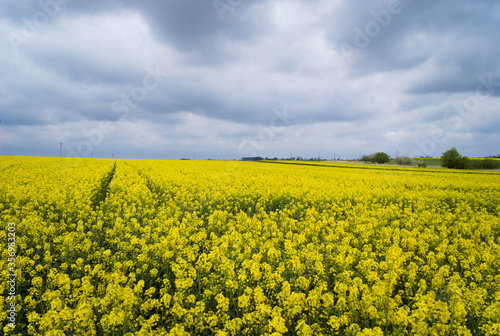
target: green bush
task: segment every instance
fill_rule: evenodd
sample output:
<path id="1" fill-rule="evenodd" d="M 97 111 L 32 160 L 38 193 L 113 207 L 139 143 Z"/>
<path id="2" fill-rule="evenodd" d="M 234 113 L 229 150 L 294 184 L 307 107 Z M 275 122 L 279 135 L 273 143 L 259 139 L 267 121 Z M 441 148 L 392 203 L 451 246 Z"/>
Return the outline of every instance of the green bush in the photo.
<path id="1" fill-rule="evenodd" d="M 444 152 L 441 157 L 441 165 L 442 167 L 451 168 L 458 168 L 464 163 L 461 156 L 458 151 L 454 146 L 453 148 Z"/>
<path id="2" fill-rule="evenodd" d="M 469 169 L 500 169 L 500 161 L 498 161 L 490 159 L 483 159 L 479 160 L 470 160 L 469 165 Z"/>
<path id="3" fill-rule="evenodd" d="M 471 161 L 468 157 L 464 156 L 458 159 L 456 167 L 453 168 L 464 169 L 472 169 Z"/>

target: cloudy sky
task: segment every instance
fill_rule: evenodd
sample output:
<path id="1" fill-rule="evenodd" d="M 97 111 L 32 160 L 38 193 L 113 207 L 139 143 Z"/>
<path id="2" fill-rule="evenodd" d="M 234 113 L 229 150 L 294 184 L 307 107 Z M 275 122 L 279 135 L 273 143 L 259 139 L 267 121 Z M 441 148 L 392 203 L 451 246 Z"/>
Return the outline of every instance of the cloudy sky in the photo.
<path id="1" fill-rule="evenodd" d="M 0 2 L 0 155 L 60 156 L 61 142 L 64 156 L 174 159 L 183 157 L 201 159 L 231 159 L 246 156 L 352 158 L 378 151 L 386 151 L 389 155 L 436 156 L 454 146 L 465 156 L 483 156 L 500 153 L 500 3 L 496 0 L 288 0 L 149 0 L 143 1 L 121 0 L 18 0 Z"/>

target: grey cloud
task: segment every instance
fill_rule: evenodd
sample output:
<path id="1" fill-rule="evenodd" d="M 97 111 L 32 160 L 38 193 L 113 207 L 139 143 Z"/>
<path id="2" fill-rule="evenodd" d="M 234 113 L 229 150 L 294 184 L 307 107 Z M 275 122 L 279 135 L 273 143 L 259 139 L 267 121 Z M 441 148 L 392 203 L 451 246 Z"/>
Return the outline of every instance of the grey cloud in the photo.
<path id="1" fill-rule="evenodd" d="M 293 0 L 287 1 L 264 0 L 235 2 L 221 20 L 211 1 L 190 1 L 74 0 L 59 7 L 56 15 L 14 53 L 9 47 L 9 34 L 22 31 L 25 22 L 44 9 L 34 1 L 7 1 L 0 4 L 0 46 L 8 51 L 0 55 L 0 113 L 3 127 L 9 124 L 0 152 L 50 155 L 53 145 L 44 144 L 59 138 L 75 146 L 84 139 L 83 131 L 95 128 L 99 121 L 112 121 L 117 130 L 107 136 L 94 152 L 108 157 L 111 151 L 132 157 L 174 157 L 196 152 L 237 157 L 239 144 L 246 138 L 256 139 L 274 117 L 273 109 L 286 106 L 293 117 L 265 147 L 263 155 L 288 156 L 291 148 L 300 156 L 332 153 L 339 142 L 343 144 L 344 155 L 358 156 L 359 151 L 391 150 L 396 143 L 401 152 L 410 153 L 432 127 L 441 127 L 454 136 L 442 146 L 468 143 L 468 155 L 498 138 L 498 132 L 487 125 L 497 124 L 494 107 L 500 92 L 500 48 L 496 43 L 500 9 L 499 2 L 482 0 L 400 1 L 402 10 L 392 15 L 388 25 L 347 60 L 339 43 L 355 44 L 355 28 L 366 29 L 367 23 L 378 20 L 372 15 L 386 9 L 390 0 L 368 1 Z M 490 86 L 482 91 L 490 94 L 481 104 L 476 116 L 484 121 L 467 120 L 468 129 L 452 130 L 443 119 L 443 111 L 475 93 L 480 77 L 492 76 Z M 142 85 L 147 66 L 169 70 L 170 74 L 126 115 L 114 114 L 112 104 Z M 143 149 L 149 143 L 158 149 Z M 466 131 L 474 136 L 461 136 Z"/>

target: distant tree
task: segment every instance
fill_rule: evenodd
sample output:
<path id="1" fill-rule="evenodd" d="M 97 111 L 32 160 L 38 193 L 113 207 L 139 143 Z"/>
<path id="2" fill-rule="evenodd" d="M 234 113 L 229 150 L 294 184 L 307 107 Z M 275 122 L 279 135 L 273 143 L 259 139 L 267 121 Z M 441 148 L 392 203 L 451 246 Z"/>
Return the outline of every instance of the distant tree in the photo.
<path id="1" fill-rule="evenodd" d="M 455 147 L 452 148 L 442 153 L 441 160 L 441 165 L 442 167 L 451 168 L 458 168 L 464 164 L 464 161 L 458 151 Z"/>
<path id="2" fill-rule="evenodd" d="M 412 158 L 405 156 L 401 156 L 396 158 L 396 163 L 399 165 L 412 165 L 414 164 L 414 160 Z"/>
<path id="3" fill-rule="evenodd" d="M 265 159 L 262 157 L 258 157 L 258 156 L 256 157 L 244 157 L 240 160 L 245 161 L 260 161 Z"/>
<path id="4" fill-rule="evenodd" d="M 389 155 L 383 152 L 376 152 L 378 153 L 374 154 L 374 161 L 380 164 L 385 163 L 390 161 L 390 159 Z"/>
<path id="5" fill-rule="evenodd" d="M 418 167 L 422 167 L 426 168 L 428 165 L 426 161 L 424 160 L 414 160 L 414 163 L 416 163 Z"/>
<path id="6" fill-rule="evenodd" d="M 366 163 L 369 162 L 374 162 L 374 155 L 372 154 L 368 155 L 363 155 L 361 159 L 363 161 Z"/>

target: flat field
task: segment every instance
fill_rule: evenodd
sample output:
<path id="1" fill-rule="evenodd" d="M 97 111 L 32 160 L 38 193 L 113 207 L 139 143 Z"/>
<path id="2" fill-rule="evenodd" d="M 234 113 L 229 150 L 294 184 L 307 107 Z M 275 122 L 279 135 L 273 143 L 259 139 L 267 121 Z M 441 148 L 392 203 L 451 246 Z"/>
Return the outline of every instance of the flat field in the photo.
<path id="1" fill-rule="evenodd" d="M 0 205 L 2 253 L 0 262 L 3 335 L 378 335 L 500 335 L 500 172 L 464 171 L 329 164 L 321 165 L 207 161 L 159 161 L 0 157 Z M 13 295 L 10 279 L 16 274 Z M 15 314 L 8 311 L 14 301 Z M 16 325 L 8 325 L 13 314 Z"/>

